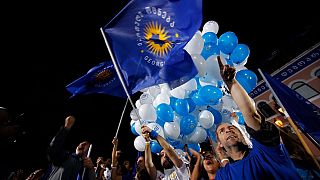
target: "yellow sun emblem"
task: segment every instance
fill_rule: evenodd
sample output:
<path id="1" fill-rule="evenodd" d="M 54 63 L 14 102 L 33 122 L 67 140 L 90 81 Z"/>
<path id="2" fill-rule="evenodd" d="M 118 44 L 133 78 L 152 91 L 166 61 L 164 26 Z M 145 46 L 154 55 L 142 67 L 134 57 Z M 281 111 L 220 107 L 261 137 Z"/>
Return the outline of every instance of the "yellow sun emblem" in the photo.
<path id="1" fill-rule="evenodd" d="M 100 72 L 96 75 L 96 81 L 98 82 L 102 82 L 107 79 L 112 75 L 112 72 L 109 70 L 106 69 Z"/>
<path id="2" fill-rule="evenodd" d="M 152 23 L 147 23 L 145 29 L 145 33 L 144 31 L 146 42 L 147 40 L 147 45 L 150 51 L 154 54 L 159 56 L 163 56 L 167 54 L 172 47 L 171 44 L 173 43 L 168 40 L 168 38 L 170 38 L 170 36 L 167 36 L 168 31 L 165 30 L 165 27 L 162 27 L 160 23 L 159 25 L 157 22 L 150 22 Z"/>

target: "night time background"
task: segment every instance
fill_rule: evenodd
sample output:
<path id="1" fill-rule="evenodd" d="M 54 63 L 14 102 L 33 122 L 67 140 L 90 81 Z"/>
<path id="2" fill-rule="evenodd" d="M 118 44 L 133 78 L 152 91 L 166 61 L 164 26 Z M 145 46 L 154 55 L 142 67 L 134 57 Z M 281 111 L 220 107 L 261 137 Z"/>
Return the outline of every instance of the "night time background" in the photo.
<path id="1" fill-rule="evenodd" d="M 111 157 L 112 143 L 125 101 L 124 99 L 102 94 L 96 94 L 81 96 L 69 99 L 71 94 L 65 89 L 66 85 L 84 74 L 92 67 L 104 60 L 109 60 L 110 58 L 99 28 L 111 20 L 126 4 L 128 0 L 91 1 L 68 3 L 55 1 L 51 2 L 13 2 L 0 6 L 7 11 L 1 13 L 1 56 L 0 75 L 1 79 L 0 98 L 0 106 L 8 108 L 12 119 L 12 124 L 20 124 L 20 130 L 17 135 L 9 139 L 6 147 L 1 147 L 0 161 L 2 172 L 19 168 L 26 169 L 47 168 L 46 150 L 51 140 L 62 125 L 66 116 L 71 114 L 76 117 L 76 122 L 70 134 L 67 147 L 70 151 L 74 151 L 77 144 L 83 140 L 88 140 L 93 143 L 92 156 L 94 162 L 97 156 Z M 271 73 L 320 41 L 319 16 L 317 6 L 306 1 L 281 5 L 274 1 L 251 3 L 239 3 L 203 0 L 203 24 L 212 19 L 219 24 L 218 36 L 227 31 L 232 31 L 236 33 L 240 42 L 247 44 L 251 52 L 246 67 L 258 75 L 257 68 L 261 68 L 264 72 Z M 136 150 L 133 146 L 134 135 L 130 131 L 130 118 L 129 113 L 132 108 L 128 106 L 119 134 L 119 148 L 125 152 L 127 157 L 133 160 L 136 154 Z M 134 101 L 138 99 L 140 94 L 131 96 Z"/>

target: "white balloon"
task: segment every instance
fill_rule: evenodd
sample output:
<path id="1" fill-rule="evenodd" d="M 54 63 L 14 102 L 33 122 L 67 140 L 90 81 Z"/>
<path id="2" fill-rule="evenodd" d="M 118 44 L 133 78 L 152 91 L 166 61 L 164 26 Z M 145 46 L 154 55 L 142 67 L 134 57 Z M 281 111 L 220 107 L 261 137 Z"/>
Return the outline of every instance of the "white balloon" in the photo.
<path id="1" fill-rule="evenodd" d="M 200 124 L 203 128 L 208 129 L 214 124 L 214 118 L 213 114 L 209 111 L 208 110 L 204 110 L 200 112 L 198 117 L 199 117 L 198 119 Z"/>
<path id="2" fill-rule="evenodd" d="M 154 99 L 151 95 L 147 93 L 143 93 L 142 95 L 141 93 L 140 100 L 141 105 L 146 104 L 152 104 L 152 103 Z"/>
<path id="3" fill-rule="evenodd" d="M 217 56 L 215 55 L 213 55 L 209 57 L 208 58 L 206 61 L 206 71 L 208 75 L 209 77 L 210 75 L 210 79 L 221 80 L 222 80 L 222 78 L 220 74 L 220 68 L 218 63 Z"/>
<path id="4" fill-rule="evenodd" d="M 153 102 L 153 106 L 156 107 L 160 104 L 164 103 L 170 105 L 170 98 L 168 94 L 166 93 L 160 93 L 155 99 Z"/>
<path id="5" fill-rule="evenodd" d="M 187 90 L 192 91 L 197 89 L 197 83 L 195 79 L 193 78 L 191 79 L 187 82 L 180 86 L 184 89 Z"/>
<path id="6" fill-rule="evenodd" d="M 223 108 L 228 110 L 232 112 L 234 109 L 237 109 L 237 106 L 234 101 L 232 97 L 230 96 L 232 95 L 224 95 L 222 98 Z"/>
<path id="7" fill-rule="evenodd" d="M 155 109 L 152 104 L 143 104 L 139 109 L 139 116 L 144 120 L 152 121 L 156 121 L 157 117 L 157 115 Z"/>
<path id="8" fill-rule="evenodd" d="M 198 71 L 199 76 L 204 76 L 206 73 L 206 62 L 204 58 L 199 54 L 192 54 L 191 56 L 194 63 Z"/>
<path id="9" fill-rule="evenodd" d="M 171 138 L 174 139 L 178 139 L 180 134 L 180 125 L 175 122 L 166 122 L 164 125 L 164 131 L 166 136 Z"/>
<path id="10" fill-rule="evenodd" d="M 130 126 L 132 126 L 135 122 L 135 120 L 131 120 L 130 122 Z"/>
<path id="11" fill-rule="evenodd" d="M 132 109 L 130 113 L 130 116 L 132 120 L 137 121 L 135 120 L 141 119 L 139 117 L 139 113 L 138 109 Z"/>
<path id="12" fill-rule="evenodd" d="M 154 97 L 154 98 L 158 96 L 159 93 L 160 95 L 161 89 L 159 85 L 156 85 L 154 86 L 149 87 L 148 92 L 150 95 Z"/>
<path id="13" fill-rule="evenodd" d="M 171 90 L 168 84 L 169 83 L 162 83 L 164 84 L 159 84 L 159 85 L 161 89 L 161 93 L 165 93 L 169 94 L 170 90 Z"/>
<path id="14" fill-rule="evenodd" d="M 139 109 L 141 105 L 140 100 L 139 98 L 135 103 L 136 107 Z"/>
<path id="15" fill-rule="evenodd" d="M 181 99 L 184 99 L 186 94 L 185 90 L 179 86 L 179 87 L 176 88 L 170 91 L 170 93 L 173 97 Z"/>
<path id="16" fill-rule="evenodd" d="M 207 85 L 211 85 L 217 87 L 217 81 L 215 79 L 208 75 L 205 76 L 200 78 L 199 79 L 199 83 L 201 86 L 202 87 Z"/>
<path id="17" fill-rule="evenodd" d="M 194 131 L 190 134 L 192 135 L 189 135 L 190 139 L 189 137 L 189 142 L 194 143 L 201 143 L 205 141 L 207 136 L 207 134 L 204 128 L 200 127 L 196 127 Z"/>
<path id="18" fill-rule="evenodd" d="M 204 41 L 202 37 L 202 35 L 200 31 L 197 31 L 192 38 L 184 48 L 190 55 L 193 54 L 201 54 L 202 50 L 204 46 Z"/>
<path id="19" fill-rule="evenodd" d="M 202 34 L 202 35 L 206 33 L 207 32 L 212 32 L 216 34 L 218 33 L 219 27 L 218 23 L 214 21 L 209 21 L 205 23 L 203 27 Z"/>
<path id="20" fill-rule="evenodd" d="M 137 136 L 134 141 L 134 148 L 135 146 L 136 150 L 141 151 L 141 152 L 145 150 L 145 142 L 146 142 L 144 137 L 142 136 Z"/>
<path id="21" fill-rule="evenodd" d="M 147 124 L 147 128 L 148 127 L 152 130 L 156 131 L 158 134 L 159 135 L 163 137 L 164 138 L 165 138 L 164 133 L 164 131 L 162 127 L 157 123 L 153 123 L 155 122 Z"/>
<path id="22" fill-rule="evenodd" d="M 136 132 L 140 135 L 142 135 L 141 125 L 142 127 L 142 125 L 140 121 L 135 121 L 134 126 Z"/>

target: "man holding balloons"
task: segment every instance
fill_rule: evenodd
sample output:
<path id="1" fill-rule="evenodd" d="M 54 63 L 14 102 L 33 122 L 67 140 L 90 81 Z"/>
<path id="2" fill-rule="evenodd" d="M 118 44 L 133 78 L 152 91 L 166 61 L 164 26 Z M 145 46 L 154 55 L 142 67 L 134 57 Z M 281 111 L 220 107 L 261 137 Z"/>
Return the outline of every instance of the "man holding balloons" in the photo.
<path id="1" fill-rule="evenodd" d="M 300 179 L 284 147 L 280 142 L 279 130 L 272 124 L 264 121 L 258 113 L 252 100 L 249 96 L 246 91 L 238 82 L 235 78 L 236 69 L 228 65 L 223 65 L 219 56 L 218 61 L 220 69 L 220 74 L 231 93 L 232 97 L 242 113 L 245 121 L 246 128 L 252 138 L 252 149 L 249 144 L 245 139 L 243 133 L 235 126 L 227 123 L 223 123 L 217 126 L 216 133 L 218 144 L 216 148 L 217 154 L 221 162 L 230 161 L 222 168 L 220 168 L 216 175 L 215 179 L 296 179 Z"/>
<path id="2" fill-rule="evenodd" d="M 182 180 L 189 179 L 190 177 L 189 170 L 179 154 L 174 150 L 166 140 L 155 131 L 150 129 L 148 126 L 143 125 L 141 128 L 142 128 L 142 133 L 147 140 L 149 136 L 152 140 L 157 140 L 162 147 L 163 148 L 160 153 L 160 156 L 161 164 L 164 169 L 164 175 L 163 180 Z M 145 164 L 149 174 L 151 177 L 151 179 L 155 179 L 160 176 L 162 176 L 158 174 L 161 173 L 155 169 L 157 168 L 152 164 L 152 159 Z M 146 141 L 146 143 L 151 143 L 148 141 Z M 146 158 L 147 160 L 151 158 Z"/>

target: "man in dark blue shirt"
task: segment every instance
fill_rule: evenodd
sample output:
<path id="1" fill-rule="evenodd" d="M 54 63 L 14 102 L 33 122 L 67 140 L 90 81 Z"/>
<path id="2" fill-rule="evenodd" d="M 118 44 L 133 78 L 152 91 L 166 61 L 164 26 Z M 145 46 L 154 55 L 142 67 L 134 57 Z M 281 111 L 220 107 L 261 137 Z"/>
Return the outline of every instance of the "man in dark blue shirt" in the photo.
<path id="1" fill-rule="evenodd" d="M 256 109 L 253 101 L 239 83 L 235 80 L 235 68 L 222 64 L 220 57 L 218 55 L 218 60 L 220 68 L 220 73 L 232 96 L 235 102 L 238 106 L 244 117 L 247 131 L 251 136 L 252 140 L 252 148 L 250 148 L 241 131 L 234 125 L 226 123 L 222 123 L 217 127 L 216 132 L 218 144 L 216 150 L 221 162 L 225 164 L 225 167 L 219 169 L 216 175 L 215 179 L 289 179 L 291 180 L 300 178 L 285 148 L 280 142 L 279 130 L 272 124 L 264 121 L 258 113 Z"/>

